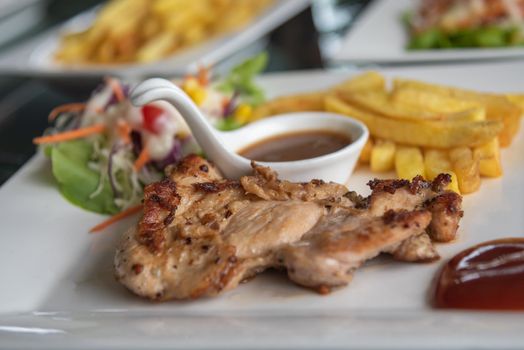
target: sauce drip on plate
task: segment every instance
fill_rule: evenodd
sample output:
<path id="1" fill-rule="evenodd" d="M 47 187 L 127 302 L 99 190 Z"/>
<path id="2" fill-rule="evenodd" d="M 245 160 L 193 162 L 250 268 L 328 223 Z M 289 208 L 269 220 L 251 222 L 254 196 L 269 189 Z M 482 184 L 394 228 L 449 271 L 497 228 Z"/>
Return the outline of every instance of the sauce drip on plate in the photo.
<path id="1" fill-rule="evenodd" d="M 351 143 L 351 139 L 347 136 L 340 133 L 324 130 L 307 131 L 288 133 L 264 139 L 245 148 L 238 153 L 242 156 L 252 160 L 266 162 L 278 162 L 302 160 L 317 157 L 338 151 Z"/>
<path id="2" fill-rule="evenodd" d="M 465 250 L 454 257 L 445 265 L 440 274 L 435 291 L 434 303 L 437 308 L 450 308 L 496 310 L 524 310 L 524 238 L 506 238 L 483 243 Z"/>

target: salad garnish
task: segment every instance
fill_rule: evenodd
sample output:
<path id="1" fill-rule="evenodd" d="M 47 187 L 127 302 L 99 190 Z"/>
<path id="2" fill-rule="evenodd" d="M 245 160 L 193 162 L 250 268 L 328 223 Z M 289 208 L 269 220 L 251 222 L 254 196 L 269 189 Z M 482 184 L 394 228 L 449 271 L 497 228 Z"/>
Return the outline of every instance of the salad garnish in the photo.
<path id="1" fill-rule="evenodd" d="M 93 227 L 89 230 L 90 233 L 94 233 L 99 232 L 110 226 L 114 223 L 127 217 L 135 214 L 141 211 L 143 207 L 142 205 L 138 205 L 129 208 L 118 213 L 112 216 L 108 219 L 97 225 Z"/>
<path id="2" fill-rule="evenodd" d="M 68 103 L 70 104 L 65 104 L 57 107 L 53 109 L 50 113 L 47 119 L 51 122 L 55 120 L 57 116 L 58 116 L 63 113 L 70 112 L 81 112 L 85 109 L 86 105 L 85 103 Z"/>
<path id="3" fill-rule="evenodd" d="M 166 166 L 175 164 L 189 153 L 203 154 L 179 112 L 171 105 L 161 100 L 142 107 L 134 107 L 129 100 L 130 85 L 114 77 L 107 77 L 86 102 L 72 103 L 56 107 L 48 116 L 52 126 L 41 135 L 33 140 L 51 160 L 52 171 L 62 195 L 73 204 L 90 211 L 115 216 L 95 227 L 91 231 L 101 230 L 116 221 L 139 211 L 145 185 L 162 179 Z M 264 93 L 253 80 L 266 66 L 268 54 L 262 53 L 240 64 L 224 77 L 211 79 L 211 70 L 203 67 L 195 74 L 174 82 L 184 90 L 218 129 L 229 130 L 235 129 L 251 121 L 253 108 L 264 101 Z"/>
<path id="4" fill-rule="evenodd" d="M 59 142 L 72 140 L 85 137 L 90 135 L 97 134 L 104 132 L 107 126 L 103 124 L 94 124 L 94 125 L 69 131 L 66 131 L 56 134 L 38 137 L 33 140 L 34 144 L 41 144 Z"/>

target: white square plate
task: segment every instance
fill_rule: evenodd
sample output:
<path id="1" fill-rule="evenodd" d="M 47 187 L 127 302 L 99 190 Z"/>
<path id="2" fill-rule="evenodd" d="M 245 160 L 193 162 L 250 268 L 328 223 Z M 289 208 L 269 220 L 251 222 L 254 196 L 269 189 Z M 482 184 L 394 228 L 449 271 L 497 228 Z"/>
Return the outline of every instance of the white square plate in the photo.
<path id="1" fill-rule="evenodd" d="M 82 65 L 74 66 L 58 64 L 54 59 L 53 55 L 59 44 L 62 32 L 75 32 L 86 28 L 95 19 L 98 8 L 87 11 L 71 19 L 64 24 L 51 29 L 0 54 L 0 72 L 19 75 L 52 78 L 71 77 L 98 77 L 109 74 L 135 78 L 142 78 L 152 76 L 180 76 L 196 70 L 199 65 L 207 66 L 216 64 L 233 55 L 242 48 L 248 46 L 309 6 L 310 0 L 288 0 L 277 1 L 246 26 L 228 34 L 224 34 L 183 50 L 161 60 L 142 64 L 100 65 Z"/>
<path id="2" fill-rule="evenodd" d="M 524 48 L 520 47 L 508 48 L 484 48 L 433 50 L 421 50 L 411 51 L 406 49 L 409 39 L 401 17 L 404 12 L 412 9 L 417 0 L 375 0 L 358 18 L 346 35 L 339 50 L 331 57 L 334 61 L 363 63 L 361 62 L 387 63 L 453 61 L 512 58 L 524 57 Z"/>
<path id="3" fill-rule="evenodd" d="M 351 284 L 324 297 L 291 284 L 281 273 L 264 273 L 254 280 L 216 298 L 186 302 L 152 303 L 132 295 L 113 279 L 112 263 L 116 242 L 126 227 L 133 224 L 133 218 L 98 234 L 88 234 L 87 230 L 102 220 L 103 216 L 86 212 L 69 204 L 56 190 L 46 159 L 40 153 L 31 160 L 0 189 L 0 281 L 0 348 L 98 349 L 173 348 L 180 349 L 227 348 L 340 348 L 457 349 L 464 348 L 491 349 L 495 347 L 521 348 L 524 343 L 524 313 L 495 313 L 436 311 L 430 308 L 428 302 L 431 281 L 440 266 L 457 252 L 476 243 L 501 237 L 524 235 L 524 133 L 522 129 L 511 147 L 503 150 L 504 177 L 497 179 L 483 179 L 480 191 L 464 197 L 464 216 L 457 241 L 437 246 L 443 260 L 430 264 L 411 264 L 377 259 L 358 270 Z M 392 69 L 383 71 L 389 76 L 404 76 L 493 92 L 524 91 L 524 81 L 518 73 L 524 71 L 524 62 L 459 66 Z M 349 77 L 347 73 L 315 71 L 264 76 L 259 80 L 271 95 L 324 88 Z M 367 194 L 365 183 L 375 175 L 360 167 L 350 179 L 350 189 Z"/>

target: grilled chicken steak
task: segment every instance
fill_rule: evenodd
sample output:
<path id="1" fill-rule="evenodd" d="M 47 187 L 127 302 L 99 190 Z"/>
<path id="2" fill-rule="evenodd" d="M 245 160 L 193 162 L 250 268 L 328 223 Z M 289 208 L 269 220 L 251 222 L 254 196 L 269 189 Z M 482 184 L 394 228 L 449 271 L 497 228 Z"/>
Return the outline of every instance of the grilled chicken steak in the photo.
<path id="1" fill-rule="evenodd" d="M 241 282 L 268 268 L 286 269 L 290 279 L 296 283 L 324 293 L 334 287 L 346 285 L 351 279 L 356 268 L 382 252 L 391 254 L 395 259 L 406 261 L 429 261 L 437 259 L 438 255 L 430 240 L 447 241 L 454 238 L 462 212 L 460 195 L 444 190 L 450 177 L 442 174 L 430 183 L 418 177 L 412 181 L 398 180 L 374 180 L 369 183 L 373 193 L 365 199 L 338 184 L 314 180 L 308 183 L 294 183 L 279 180 L 276 173 L 270 169 L 253 164 L 254 174 L 236 181 L 224 179 L 212 164 L 198 156 L 188 156 L 175 168 L 171 169 L 168 178 L 146 187 L 144 197 L 144 214 L 137 226 L 126 232 L 115 256 L 115 267 L 117 279 L 133 292 L 143 297 L 158 300 L 196 298 L 216 295 L 220 292 L 234 288 Z"/>

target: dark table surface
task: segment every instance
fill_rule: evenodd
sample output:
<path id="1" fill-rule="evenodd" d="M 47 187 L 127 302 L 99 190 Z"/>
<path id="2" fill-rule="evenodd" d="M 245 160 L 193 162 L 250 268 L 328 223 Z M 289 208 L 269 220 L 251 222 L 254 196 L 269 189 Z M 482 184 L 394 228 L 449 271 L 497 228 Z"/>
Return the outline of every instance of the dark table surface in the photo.
<path id="1" fill-rule="evenodd" d="M 42 80 L 18 77 L 0 77 L 0 184 L 2 184 L 35 153 L 36 149 L 31 140 L 41 134 L 47 126 L 47 115 L 52 108 L 63 103 L 82 101 L 88 97 L 88 91 L 68 91 Z M 326 66 L 326 52 L 332 48 L 369 1 L 333 0 L 318 0 L 309 8 L 293 18 L 269 34 L 267 50 L 271 58 L 267 71 L 272 72 L 289 70 L 322 68 Z M 47 28 L 60 23 L 78 13 L 98 4 L 101 0 L 84 0 L 80 1 L 60 0 L 50 0 L 45 3 L 45 11 L 41 21 L 35 23 L 25 32 L 11 41 L 0 46 L 0 51 L 18 43 Z M 339 15 L 337 20 L 332 20 L 333 10 Z"/>

